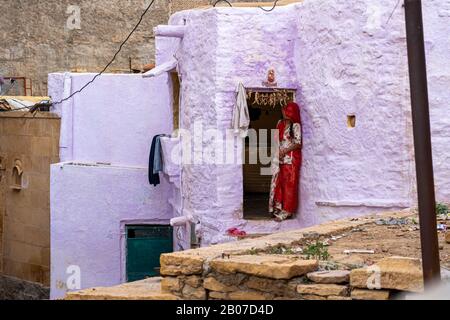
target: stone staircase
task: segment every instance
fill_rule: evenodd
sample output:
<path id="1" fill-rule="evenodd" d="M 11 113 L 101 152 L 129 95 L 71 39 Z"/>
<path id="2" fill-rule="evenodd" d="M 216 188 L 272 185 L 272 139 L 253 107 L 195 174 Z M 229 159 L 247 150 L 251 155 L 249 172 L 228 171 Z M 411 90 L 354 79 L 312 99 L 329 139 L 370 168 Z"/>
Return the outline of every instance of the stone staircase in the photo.
<path id="1" fill-rule="evenodd" d="M 296 248 L 318 241 L 328 241 L 345 232 L 351 232 L 365 226 L 373 225 L 381 219 L 402 219 L 414 217 L 413 211 L 404 211 L 396 213 L 388 213 L 362 218 L 336 221 L 306 229 L 293 231 L 204 248 L 162 255 L 161 260 L 161 278 L 154 278 L 110 288 L 96 288 L 67 294 L 67 300 L 386 300 L 413 293 L 422 293 L 424 288 L 421 261 L 415 258 L 390 256 L 381 258 L 373 264 L 357 267 L 346 267 L 332 261 L 320 261 L 312 259 L 306 259 L 304 255 L 291 251 L 287 254 L 274 254 L 275 248 Z"/>

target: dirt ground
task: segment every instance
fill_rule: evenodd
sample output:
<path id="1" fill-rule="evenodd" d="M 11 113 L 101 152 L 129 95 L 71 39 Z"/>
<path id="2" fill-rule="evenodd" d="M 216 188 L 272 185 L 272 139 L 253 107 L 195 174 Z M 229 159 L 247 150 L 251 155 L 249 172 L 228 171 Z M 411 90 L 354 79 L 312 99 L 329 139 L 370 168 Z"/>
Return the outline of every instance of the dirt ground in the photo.
<path id="1" fill-rule="evenodd" d="M 382 225 L 372 224 L 353 230 L 347 234 L 329 240 L 329 245 L 328 250 L 331 256 L 330 260 L 353 267 L 364 265 L 371 265 L 377 261 L 386 257 L 395 256 L 399 256 L 417 258 L 421 258 L 420 230 L 417 224 L 418 219 L 411 219 L 407 224 L 399 225 Z M 439 232 L 439 239 L 441 266 L 450 269 L 450 245 L 445 242 L 445 232 Z M 375 254 L 360 254 L 356 253 L 348 254 L 343 253 L 346 250 L 374 250 Z M 450 230 L 450 221 L 447 221 L 448 226 Z"/>

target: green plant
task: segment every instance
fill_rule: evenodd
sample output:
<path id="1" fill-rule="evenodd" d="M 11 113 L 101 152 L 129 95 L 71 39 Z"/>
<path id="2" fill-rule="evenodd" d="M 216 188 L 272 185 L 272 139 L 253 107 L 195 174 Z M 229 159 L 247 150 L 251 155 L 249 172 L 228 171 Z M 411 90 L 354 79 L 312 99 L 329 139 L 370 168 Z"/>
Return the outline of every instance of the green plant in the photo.
<path id="1" fill-rule="evenodd" d="M 449 207 L 447 205 L 440 203 L 439 202 L 436 206 L 436 214 L 439 215 L 448 215 L 450 210 L 449 211 Z"/>
<path id="2" fill-rule="evenodd" d="M 257 255 L 259 254 L 259 250 L 255 249 L 257 248 L 253 248 L 249 250 L 246 252 L 246 255 Z"/>
<path id="3" fill-rule="evenodd" d="M 272 247 L 266 250 L 265 254 L 278 255 L 294 255 L 297 253 L 291 248 L 286 248 L 282 246 L 278 246 L 276 247 Z"/>
<path id="4" fill-rule="evenodd" d="M 325 261 L 329 260 L 330 256 L 328 249 L 322 242 L 317 242 L 313 244 L 311 244 L 306 248 L 305 248 L 303 252 L 306 257 L 308 260 L 313 259 L 322 260 L 320 261 Z"/>

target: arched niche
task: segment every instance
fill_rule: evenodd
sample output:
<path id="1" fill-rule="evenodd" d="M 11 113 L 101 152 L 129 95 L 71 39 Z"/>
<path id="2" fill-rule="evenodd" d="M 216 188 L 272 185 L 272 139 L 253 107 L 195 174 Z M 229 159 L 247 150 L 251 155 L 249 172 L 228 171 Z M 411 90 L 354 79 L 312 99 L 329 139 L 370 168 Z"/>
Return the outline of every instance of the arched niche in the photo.
<path id="1" fill-rule="evenodd" d="M 21 161 L 20 160 L 16 160 L 14 163 L 14 166 L 12 170 L 12 184 L 11 188 L 18 191 L 22 190 L 23 186 L 23 166 Z"/>

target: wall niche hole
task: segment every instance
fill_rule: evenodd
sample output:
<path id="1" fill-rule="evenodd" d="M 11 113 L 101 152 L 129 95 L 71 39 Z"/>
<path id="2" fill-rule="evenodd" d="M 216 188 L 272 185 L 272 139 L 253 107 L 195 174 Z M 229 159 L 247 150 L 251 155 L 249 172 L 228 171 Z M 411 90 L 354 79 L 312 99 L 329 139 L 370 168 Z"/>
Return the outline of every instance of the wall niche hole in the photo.
<path id="1" fill-rule="evenodd" d="M 347 124 L 348 128 L 355 128 L 356 126 L 356 115 L 348 115 L 347 118 Z"/>
<path id="2" fill-rule="evenodd" d="M 12 171 L 13 179 L 12 184 L 13 182 L 12 188 L 15 190 L 21 190 L 23 186 L 23 180 L 22 182 L 23 176 L 23 168 L 22 163 L 20 160 L 16 160 L 15 163 L 15 165 Z"/>

